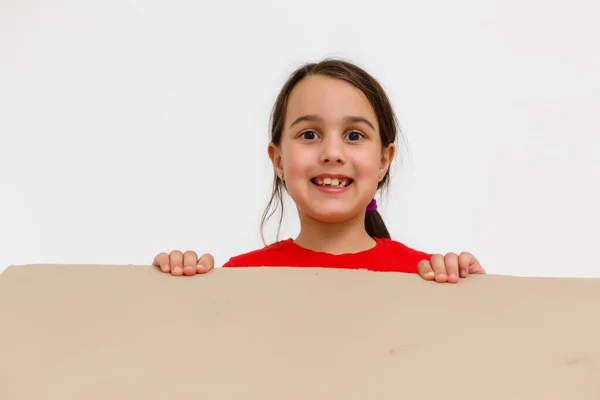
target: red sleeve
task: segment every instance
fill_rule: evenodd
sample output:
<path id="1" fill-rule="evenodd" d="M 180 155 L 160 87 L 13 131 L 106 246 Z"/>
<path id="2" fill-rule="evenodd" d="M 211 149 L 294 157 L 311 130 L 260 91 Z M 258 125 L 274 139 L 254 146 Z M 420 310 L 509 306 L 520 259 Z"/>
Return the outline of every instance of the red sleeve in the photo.
<path id="1" fill-rule="evenodd" d="M 411 248 L 400 242 L 391 240 L 389 241 L 394 249 L 393 255 L 394 259 L 404 260 L 402 264 L 406 266 L 408 270 L 404 270 L 401 272 L 405 272 L 418 274 L 418 264 L 423 260 L 431 261 L 430 260 L 433 255 L 422 251 Z"/>

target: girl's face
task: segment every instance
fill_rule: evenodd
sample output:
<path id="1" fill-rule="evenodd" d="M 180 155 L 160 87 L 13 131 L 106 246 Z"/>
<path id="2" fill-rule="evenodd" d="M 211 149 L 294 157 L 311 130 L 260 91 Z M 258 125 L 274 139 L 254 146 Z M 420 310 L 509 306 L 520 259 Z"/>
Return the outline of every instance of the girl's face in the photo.
<path id="1" fill-rule="evenodd" d="M 269 155 L 278 174 L 284 178 L 287 191 L 295 202 L 300 213 L 310 218 L 325 222 L 341 222 L 363 214 L 376 192 L 378 183 L 383 177 L 394 155 L 394 144 L 382 149 L 376 113 L 368 100 L 361 90 L 344 81 L 320 75 L 311 75 L 298 83 L 289 96 L 280 147 L 269 144 Z"/>

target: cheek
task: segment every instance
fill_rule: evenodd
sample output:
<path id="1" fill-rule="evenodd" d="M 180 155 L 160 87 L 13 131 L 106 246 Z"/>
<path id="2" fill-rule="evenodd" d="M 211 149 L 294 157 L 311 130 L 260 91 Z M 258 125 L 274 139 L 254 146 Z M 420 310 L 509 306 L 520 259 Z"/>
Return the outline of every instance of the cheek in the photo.
<path id="1" fill-rule="evenodd" d="M 372 152 L 357 152 L 354 156 L 352 161 L 356 169 L 356 172 L 359 177 L 363 179 L 370 179 L 368 178 L 376 179 L 379 172 L 380 162 L 379 157 Z"/>
<path id="2" fill-rule="evenodd" d="M 283 165 L 286 176 L 291 180 L 300 179 L 305 179 L 313 163 L 313 156 L 305 149 L 300 147 L 293 149 L 289 149 L 284 155 L 284 160 Z"/>

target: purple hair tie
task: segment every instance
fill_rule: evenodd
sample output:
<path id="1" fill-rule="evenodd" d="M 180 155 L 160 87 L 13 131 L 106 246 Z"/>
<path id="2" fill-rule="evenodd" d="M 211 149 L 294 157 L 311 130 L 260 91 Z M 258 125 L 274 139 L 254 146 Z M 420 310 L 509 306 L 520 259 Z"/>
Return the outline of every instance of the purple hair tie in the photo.
<path id="1" fill-rule="evenodd" d="M 368 206 L 366 211 L 368 212 L 375 211 L 377 208 L 377 203 L 375 199 L 372 199 Z"/>

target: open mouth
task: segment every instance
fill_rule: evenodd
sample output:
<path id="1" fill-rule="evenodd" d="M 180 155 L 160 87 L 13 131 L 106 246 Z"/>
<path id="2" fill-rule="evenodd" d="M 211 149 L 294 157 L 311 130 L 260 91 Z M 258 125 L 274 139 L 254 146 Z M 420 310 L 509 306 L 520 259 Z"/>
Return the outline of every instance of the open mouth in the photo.
<path id="1" fill-rule="evenodd" d="M 314 184 L 321 187 L 338 188 L 343 188 L 348 186 L 352 184 L 353 180 L 349 178 L 322 178 L 324 179 L 318 178 L 312 178 L 311 181 Z"/>

